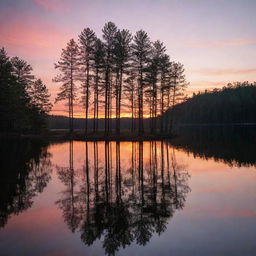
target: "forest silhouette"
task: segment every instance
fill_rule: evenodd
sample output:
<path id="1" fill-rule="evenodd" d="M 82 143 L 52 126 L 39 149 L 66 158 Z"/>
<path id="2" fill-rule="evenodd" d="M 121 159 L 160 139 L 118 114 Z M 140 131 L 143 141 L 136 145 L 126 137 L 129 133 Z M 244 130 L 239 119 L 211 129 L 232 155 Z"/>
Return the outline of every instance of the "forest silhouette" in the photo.
<path id="1" fill-rule="evenodd" d="M 52 107 L 50 100 L 50 95 L 46 86 L 41 79 L 36 78 L 32 73 L 33 69 L 27 62 L 17 57 L 8 57 L 4 47 L 0 51 L 0 128 L 0 132 L 25 132 L 40 133 L 47 128 L 47 115 L 50 111 Z"/>
<path id="2" fill-rule="evenodd" d="M 207 90 L 204 92 L 192 95 L 194 96 L 179 104 L 176 104 L 172 110 L 174 114 L 170 113 L 171 110 L 167 111 L 166 115 L 170 115 L 173 120 L 173 123 L 178 124 L 227 124 L 256 123 L 256 82 L 252 83 L 246 82 L 237 82 L 232 84 L 230 83 L 221 89 Z"/>

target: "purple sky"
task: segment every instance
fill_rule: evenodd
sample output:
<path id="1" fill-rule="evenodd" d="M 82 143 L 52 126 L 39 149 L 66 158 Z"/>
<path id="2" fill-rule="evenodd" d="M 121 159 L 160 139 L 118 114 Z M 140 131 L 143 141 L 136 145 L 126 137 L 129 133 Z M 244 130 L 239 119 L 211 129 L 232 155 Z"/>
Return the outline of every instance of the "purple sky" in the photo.
<path id="1" fill-rule="evenodd" d="M 256 0 L 145 0 L 42 0 L 0 0 L 0 47 L 5 47 L 10 56 L 18 55 L 31 63 L 37 76 L 42 78 L 49 88 L 54 99 L 59 85 L 52 83 L 51 79 L 56 73 L 53 63 L 57 61 L 62 49 L 70 38 L 77 38 L 84 27 L 91 27 L 99 37 L 105 21 L 114 21 L 119 28 L 126 28 L 134 32 L 140 29 L 147 31 L 152 41 L 159 39 L 164 42 L 171 59 L 183 63 L 185 67 L 187 80 L 191 83 L 188 91 L 196 91 L 210 88 L 221 87 L 229 82 L 249 80 L 254 82 L 256 73 L 256 19 L 255 15 L 256 5 Z M 57 113 L 63 109 L 63 104 L 56 105 L 53 112 Z"/>

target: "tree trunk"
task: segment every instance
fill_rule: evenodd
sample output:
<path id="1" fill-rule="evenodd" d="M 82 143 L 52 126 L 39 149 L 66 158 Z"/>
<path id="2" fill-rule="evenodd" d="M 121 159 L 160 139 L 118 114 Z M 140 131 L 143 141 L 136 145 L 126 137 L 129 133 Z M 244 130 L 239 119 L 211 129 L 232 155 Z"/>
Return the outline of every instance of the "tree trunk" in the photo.
<path id="1" fill-rule="evenodd" d="M 85 123 L 85 135 L 87 135 L 88 131 L 88 116 L 89 100 L 89 63 L 87 60 L 86 69 L 86 107 L 85 105 L 86 110 Z"/>

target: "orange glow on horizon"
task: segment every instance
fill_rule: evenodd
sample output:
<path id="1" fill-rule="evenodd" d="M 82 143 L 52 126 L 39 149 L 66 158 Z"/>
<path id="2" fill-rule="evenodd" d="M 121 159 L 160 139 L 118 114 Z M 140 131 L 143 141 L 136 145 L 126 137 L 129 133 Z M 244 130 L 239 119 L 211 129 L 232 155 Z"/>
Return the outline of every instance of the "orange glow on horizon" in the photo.
<path id="1" fill-rule="evenodd" d="M 52 110 L 50 113 L 50 115 L 55 115 L 68 117 L 68 112 L 63 110 L 62 112 L 62 110 L 56 111 Z M 85 114 L 82 112 L 75 112 L 74 114 L 74 118 L 85 118 Z M 131 118 L 132 116 L 132 114 L 130 113 L 123 113 L 122 115 L 121 113 L 121 118 Z M 151 116 L 148 114 L 144 114 L 143 116 L 144 118 L 148 118 Z M 101 119 L 105 118 L 104 117 L 104 114 L 100 114 L 99 117 Z M 111 119 L 115 119 L 116 117 L 116 116 L 114 113 L 111 117 Z M 93 114 L 90 114 L 89 117 L 89 119 L 93 119 Z"/>

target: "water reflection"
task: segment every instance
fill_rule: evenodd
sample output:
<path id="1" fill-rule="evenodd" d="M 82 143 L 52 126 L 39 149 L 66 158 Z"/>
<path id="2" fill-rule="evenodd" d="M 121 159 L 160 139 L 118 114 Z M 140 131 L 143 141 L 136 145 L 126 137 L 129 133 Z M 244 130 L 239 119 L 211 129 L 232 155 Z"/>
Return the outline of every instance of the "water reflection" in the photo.
<path id="1" fill-rule="evenodd" d="M 231 125 L 229 126 L 190 126 L 176 127 L 176 132 L 178 136 L 170 144 L 187 152 L 193 153 L 194 156 L 206 159 L 212 158 L 216 161 L 220 161 L 232 166 L 239 166 L 237 167 L 245 166 L 247 167 L 256 165 L 256 153 L 255 149 L 256 139 L 256 125 Z"/>
<path id="2" fill-rule="evenodd" d="M 170 142 L 83 142 L 73 141 L 48 145 L 39 141 L 17 140 L 13 141 L 1 141 L 0 146 L 1 162 L 0 185 L 0 251 L 6 255 L 17 255 L 21 253 L 27 255 L 67 255 L 95 255 L 134 254 L 145 255 L 172 254 L 187 255 L 193 250 L 199 255 L 245 255 L 248 247 L 255 255 L 254 236 L 256 215 L 255 204 L 255 183 L 256 175 L 255 168 L 256 160 L 254 146 L 256 141 L 254 130 L 249 127 L 242 131 L 237 128 L 212 130 L 200 127 L 192 129 Z M 180 239 L 187 246 L 180 247 Z"/>
<path id="3" fill-rule="evenodd" d="M 51 167 L 50 155 L 47 151 L 47 144 L 40 141 L 17 140 L 13 141 L 7 140 L 1 140 L 0 153 L 1 157 L 0 166 L 0 220 L 0 228 L 3 228 L 7 223 L 10 216 L 14 214 L 17 215 L 21 212 L 28 209 L 32 206 L 34 197 L 43 191 L 50 179 Z"/>
<path id="4" fill-rule="evenodd" d="M 57 167 L 59 177 L 65 186 L 60 199 L 56 203 L 63 212 L 65 221 L 72 232 L 78 231 L 81 235 L 81 240 L 87 245 L 91 245 L 97 240 L 102 240 L 105 253 L 113 256 L 121 247 L 125 248 L 133 242 L 144 246 L 149 242 L 154 233 L 160 235 L 165 231 L 168 221 L 173 215 L 176 210 L 184 207 L 186 196 L 190 189 L 188 185 L 189 175 L 186 166 L 177 162 L 174 150 L 165 142 L 133 142 L 126 144 L 110 142 L 95 142 L 91 143 L 85 142 L 85 148 L 84 165 L 82 169 L 74 169 L 74 162 L 73 141 L 69 141 L 69 167 Z M 131 152 L 125 154 L 123 150 Z"/>

